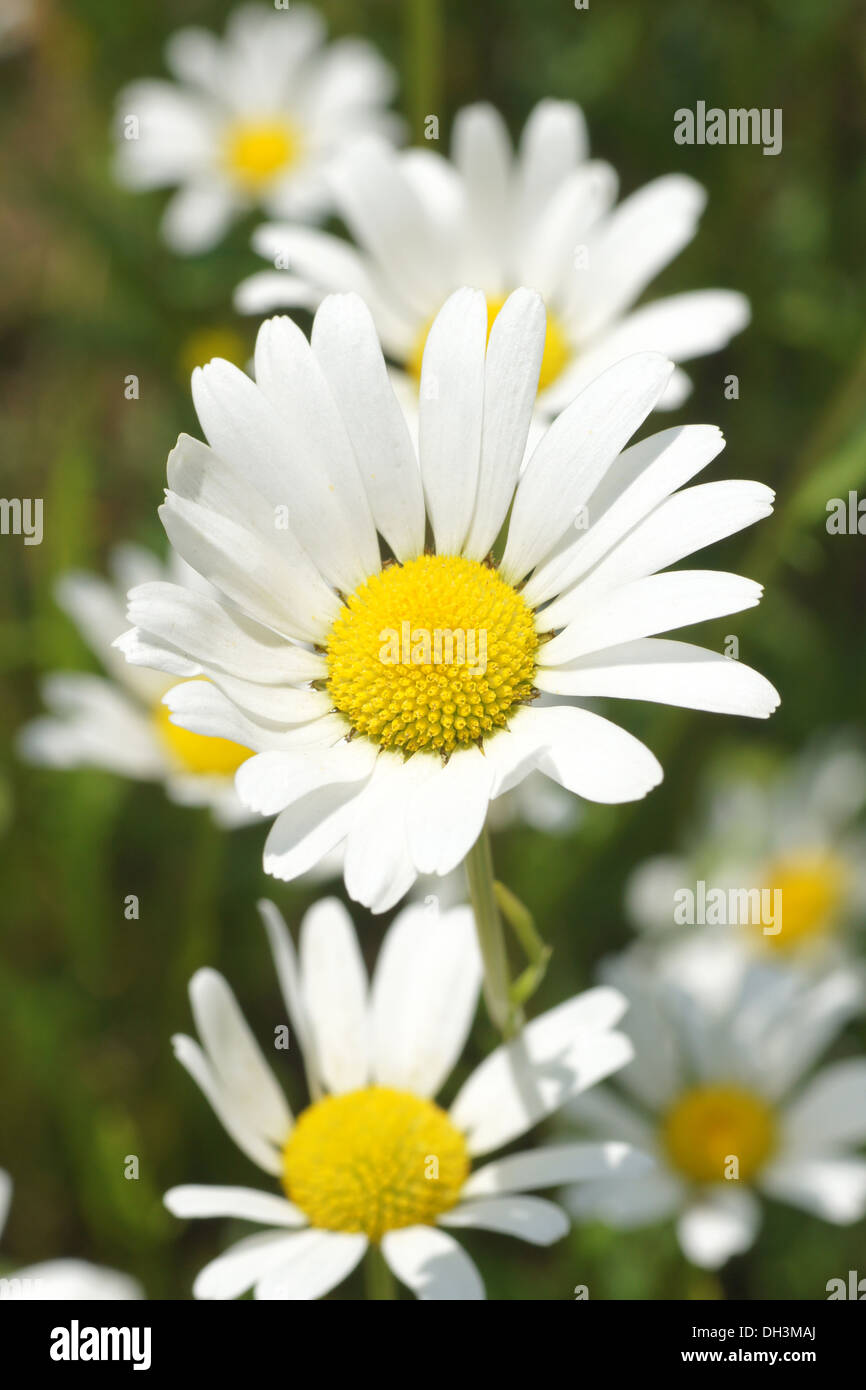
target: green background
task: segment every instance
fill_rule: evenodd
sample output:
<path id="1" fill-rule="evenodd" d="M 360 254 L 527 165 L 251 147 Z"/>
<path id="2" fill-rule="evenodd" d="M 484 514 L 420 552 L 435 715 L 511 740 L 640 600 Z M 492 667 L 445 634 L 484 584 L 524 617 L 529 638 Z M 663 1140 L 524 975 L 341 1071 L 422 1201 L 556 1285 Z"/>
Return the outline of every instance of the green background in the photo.
<path id="1" fill-rule="evenodd" d="M 191 1029 L 185 981 L 203 963 L 225 972 L 263 1042 L 284 1015 L 254 901 L 267 892 L 295 926 L 314 894 L 264 880 L 259 827 L 224 836 L 204 813 L 169 805 L 161 791 L 94 772 L 60 773 L 21 767 L 11 747 L 15 730 L 36 712 L 41 672 L 96 667 L 51 595 L 56 576 L 71 565 L 102 570 L 110 547 L 127 538 L 162 548 L 157 514 L 167 453 L 181 430 L 198 433 L 181 362 L 191 332 L 231 326 L 251 349 L 256 324 L 232 316 L 231 290 L 261 263 L 249 249 L 250 219 L 208 256 L 181 261 L 157 239 L 164 194 L 129 195 L 111 182 L 109 125 L 115 92 L 130 78 L 165 75 L 160 50 L 171 30 L 191 21 L 220 29 L 228 5 L 184 0 L 119 5 L 110 0 L 43 5 L 35 45 L 3 60 L 0 79 L 0 430 L 1 494 L 45 498 L 45 538 L 40 548 L 0 537 L 2 720 L 3 945 L 0 966 L 0 1160 L 17 1184 L 1 1257 L 7 1267 L 73 1253 L 138 1274 L 152 1298 L 187 1297 L 195 1271 L 248 1226 L 177 1222 L 161 1208 L 161 1193 L 176 1182 L 258 1182 L 170 1053 L 170 1034 Z M 667 779 L 648 801 L 631 808 L 588 807 L 578 832 L 563 838 L 513 830 L 495 843 L 497 860 L 555 948 L 554 964 L 532 1007 L 538 1012 L 586 985 L 600 956 L 630 940 L 621 902 L 625 874 L 649 853 L 671 849 L 693 819 L 700 782 L 733 756 L 769 763 L 801 748 L 812 730 L 861 724 L 864 704 L 864 538 L 825 534 L 825 501 L 866 484 L 866 283 L 864 279 L 866 11 L 852 1 L 768 0 L 720 5 L 712 0 L 595 0 L 582 12 L 565 0 L 321 4 L 332 31 L 370 37 L 402 74 L 398 101 L 412 121 L 438 113 L 443 145 L 456 107 L 484 97 L 501 106 L 515 135 L 540 96 L 576 99 L 587 111 L 593 151 L 618 167 L 623 194 L 668 171 L 689 172 L 710 190 L 699 236 L 646 296 L 712 286 L 738 288 L 751 298 L 754 324 L 724 352 L 694 364 L 694 396 L 660 425 L 706 420 L 723 426 L 729 446 L 706 476 L 759 478 L 778 489 L 777 515 L 713 551 L 711 565 L 742 571 L 768 585 L 762 607 L 733 621 L 743 659 L 766 673 L 782 691 L 783 707 L 768 725 L 622 703 L 613 714 L 661 756 Z M 757 1248 L 713 1276 L 688 1267 L 668 1226 L 624 1235 L 589 1226 L 546 1252 L 501 1237 L 466 1234 L 492 1298 L 569 1299 L 576 1284 L 588 1284 L 591 1298 L 823 1298 L 827 1279 L 865 1266 L 863 1226 L 840 1230 L 771 1204 Z M 775 159 L 755 147 L 679 147 L 673 142 L 674 110 L 696 104 L 783 108 L 784 149 Z M 483 1014 L 447 1095 L 495 1041 Z M 386 923 L 354 910 L 370 964 Z M 731 618 L 702 630 L 705 645 L 721 647 Z M 298 1066 L 282 1069 L 294 1105 L 303 1100 Z M 126 1154 L 140 1156 L 140 1180 L 123 1179 Z M 140 401 L 123 399 L 128 372 L 141 379 Z M 140 920 L 124 920 L 123 900 L 140 895 Z M 739 400 L 723 398 L 728 372 L 740 377 Z M 359 1297 L 360 1274 L 331 1297 Z M 835 1048 L 843 1056 L 858 1046 L 855 1028 Z"/>

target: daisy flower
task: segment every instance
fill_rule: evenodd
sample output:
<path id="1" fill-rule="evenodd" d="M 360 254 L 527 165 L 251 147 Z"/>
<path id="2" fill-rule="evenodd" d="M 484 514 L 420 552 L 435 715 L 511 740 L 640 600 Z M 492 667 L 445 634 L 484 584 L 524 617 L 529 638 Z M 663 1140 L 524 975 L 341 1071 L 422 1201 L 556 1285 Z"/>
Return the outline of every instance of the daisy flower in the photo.
<path id="1" fill-rule="evenodd" d="M 265 871 L 291 881 L 343 844 L 348 895 L 379 913 L 396 904 L 420 873 L 449 873 L 479 840 L 490 802 L 537 770 L 588 800 L 615 803 L 643 797 L 663 776 L 656 758 L 635 737 L 578 703 L 588 696 L 624 697 L 757 717 L 769 716 L 779 698 L 765 678 L 714 651 L 657 637 L 658 633 L 753 606 L 761 586 L 735 574 L 696 569 L 658 573 L 682 557 L 767 515 L 773 494 L 757 482 L 730 481 L 683 488 L 724 447 L 721 433 L 710 425 L 670 429 L 619 452 L 665 391 L 673 365 L 656 353 L 637 354 L 610 368 L 552 423 L 521 473 L 545 336 L 545 314 L 539 295 L 523 289 L 509 297 L 488 339 L 485 295 L 463 288 L 442 309 L 427 341 L 420 395 L 418 459 L 391 387 L 370 314 L 358 296 L 332 296 L 317 311 L 311 344 L 289 318 L 267 320 L 257 334 L 254 381 L 224 361 L 193 373 L 193 397 L 208 446 L 183 435 L 170 458 L 163 524 L 176 550 L 220 592 L 208 600 L 170 583 L 146 584 L 130 592 L 130 631 L 117 642 L 131 662 L 207 678 L 180 685 L 166 697 L 176 721 L 194 732 L 230 739 L 255 751 L 235 777 L 242 802 L 263 815 L 278 815 L 265 844 Z M 505 533 L 501 559 L 492 558 L 500 531 Z"/>
<path id="2" fill-rule="evenodd" d="M 569 102 L 542 100 L 530 114 L 515 155 L 502 116 L 486 103 L 464 108 L 455 118 L 451 160 L 429 148 L 398 151 L 374 137 L 358 141 L 335 165 L 330 175 L 337 209 L 355 243 L 321 231 L 268 223 L 255 232 L 253 246 L 273 266 L 239 285 L 236 303 L 240 311 L 260 314 L 284 307 L 311 307 L 330 291 L 358 291 L 370 306 L 387 355 L 417 382 L 430 325 L 451 292 L 468 283 L 483 288 L 491 322 L 512 290 L 526 285 L 542 293 L 547 309 L 547 328 L 540 374 L 538 408 L 555 415 L 607 367 L 635 352 L 656 349 L 678 363 L 720 349 L 749 322 L 748 303 L 742 295 L 722 290 L 691 292 L 633 307 L 653 278 L 692 240 L 706 197 L 700 185 L 682 174 L 658 178 L 616 206 L 617 176 L 607 163 L 591 160 L 581 108 Z M 690 391 L 689 377 L 678 367 L 657 404 L 666 408 L 678 405 Z"/>
<path id="3" fill-rule="evenodd" d="M 226 1217 L 258 1223 L 267 1229 L 241 1240 L 201 1270 L 193 1289 L 199 1299 L 232 1299 L 253 1288 L 257 1299 L 316 1299 L 348 1277 L 371 1246 L 399 1280 L 422 1299 L 483 1299 L 480 1273 L 452 1234 L 468 1227 L 500 1232 L 546 1247 L 566 1233 L 569 1221 L 557 1205 L 529 1193 L 567 1181 L 643 1171 L 649 1160 L 625 1144 L 565 1143 L 494 1158 L 472 1172 L 472 1162 L 520 1138 L 566 1101 L 628 1062 L 632 1048 L 614 1028 L 625 1005 L 617 991 L 602 986 L 571 999 L 530 1023 L 520 1038 L 496 1049 L 467 1077 L 447 1111 L 434 1100 L 460 1056 L 475 1013 L 481 970 L 470 910 L 462 907 L 435 917 L 415 905 L 402 910 L 386 934 L 374 976 L 369 985 L 352 921 L 339 901 L 326 898 L 309 911 L 302 922 L 299 954 L 274 904 L 260 903 L 287 1011 L 308 1077 L 312 1101 L 295 1119 L 225 980 L 213 970 L 200 970 L 191 981 L 189 996 L 202 1045 L 185 1036 L 174 1038 L 175 1052 L 239 1147 L 283 1192 L 236 1187 L 181 1186 L 168 1191 L 164 1200 L 171 1213 L 185 1218 Z"/>
<path id="4" fill-rule="evenodd" d="M 163 219 L 163 237 L 177 253 L 203 252 L 218 242 L 233 219 L 254 206 L 271 216 L 307 219 L 322 214 L 332 201 L 324 178 L 325 167 L 346 142 L 364 132 L 396 133 L 400 126 L 383 109 L 395 86 L 391 71 L 369 43 L 349 38 L 326 45 L 324 22 L 309 6 L 293 4 L 289 10 L 249 4 L 231 13 L 223 41 L 201 28 L 179 30 L 168 42 L 165 59 L 175 81 L 140 80 L 124 89 L 118 97 L 116 119 L 118 180 L 136 190 L 177 186 Z"/>
<path id="5" fill-rule="evenodd" d="M 233 775 L 251 750 L 228 740 L 204 738 L 176 725 L 161 700 L 174 681 L 159 672 L 131 667 L 111 645 L 126 628 L 125 606 L 128 587 L 171 579 L 187 587 L 191 602 L 201 601 L 208 587 L 174 555 L 166 566 L 144 548 L 125 544 L 114 551 L 111 562 L 112 583 L 87 572 L 69 572 L 58 583 L 57 600 L 107 671 L 107 676 L 78 672 L 53 672 L 42 683 L 42 696 L 50 714 L 29 722 L 18 734 L 18 750 L 27 761 L 55 768 L 93 767 L 103 769 L 135 780 L 162 781 L 171 799 L 185 805 L 210 806 L 217 823 L 230 828 L 258 818 L 241 805 L 234 788 Z M 177 668 L 176 674 L 186 674 L 188 669 Z"/>
<path id="6" fill-rule="evenodd" d="M 866 841 L 856 822 L 866 803 L 866 758 L 858 741 L 841 733 L 816 739 L 800 754 L 771 776 L 760 777 L 756 770 L 730 770 L 724 784 L 715 788 L 683 854 L 658 856 L 637 867 L 626 886 L 626 902 L 634 925 L 660 939 L 674 935 L 693 935 L 696 930 L 731 938 L 746 954 L 780 954 L 797 967 L 821 969 L 843 960 L 848 929 L 857 924 L 866 909 Z M 675 925 L 684 888 L 696 896 L 698 884 L 703 883 L 705 925 Z M 760 912 L 750 907 L 746 923 L 727 909 L 731 892 L 762 894 Z"/>
<path id="7" fill-rule="evenodd" d="M 3 1275 L 0 1279 L 0 1300 L 47 1301 L 117 1301 L 143 1299 L 144 1293 L 138 1282 L 126 1274 L 79 1259 L 57 1259 L 25 1267 Z M 11 1199 L 12 1185 L 11 1179 L 5 1171 L 0 1170 L 0 1236 L 5 1225 Z"/>
<path id="8" fill-rule="evenodd" d="M 863 987 L 851 971 L 837 970 L 817 982 L 778 964 L 752 963 L 744 972 L 726 950 L 702 941 L 672 952 L 660 951 L 653 966 L 647 953 L 633 950 L 612 960 L 600 975 L 630 1001 L 625 1030 L 635 1044 L 635 1060 L 616 1077 L 621 1087 L 602 1087 L 570 1104 L 569 1113 L 585 1129 L 638 1145 L 655 1159 L 655 1169 L 625 1184 L 609 1177 L 572 1190 L 566 1202 L 577 1217 L 627 1229 L 676 1218 L 679 1242 L 686 1257 L 698 1266 L 717 1268 L 752 1245 L 761 1222 L 759 1195 L 776 1199 L 837 1224 L 853 1223 L 866 1214 L 866 1154 L 859 1150 L 866 1141 L 866 1059 L 859 1057 L 830 1063 L 811 1075 L 815 1062 L 845 1024 L 863 1005 Z"/>

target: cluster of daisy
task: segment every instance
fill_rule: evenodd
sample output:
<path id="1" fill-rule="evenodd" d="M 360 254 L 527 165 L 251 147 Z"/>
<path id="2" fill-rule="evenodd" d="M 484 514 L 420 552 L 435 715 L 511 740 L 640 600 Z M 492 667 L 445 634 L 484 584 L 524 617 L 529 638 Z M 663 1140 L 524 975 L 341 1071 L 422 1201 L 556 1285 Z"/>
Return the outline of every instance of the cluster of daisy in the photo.
<path id="1" fill-rule="evenodd" d="M 571 1213 L 629 1226 L 675 1216 L 686 1256 L 715 1266 L 750 1243 L 758 1223 L 755 1189 L 845 1222 L 866 1210 L 866 1161 L 852 1152 L 866 1136 L 866 1061 L 835 1062 L 798 1090 L 806 1070 L 860 1003 L 859 982 L 836 961 L 811 977 L 719 941 L 662 934 L 603 966 L 602 983 L 526 1023 L 525 1006 L 547 960 L 527 912 L 493 877 L 486 831 L 499 807 L 534 786 L 536 824 L 561 821 L 565 798 L 617 804 L 646 797 L 663 775 L 650 749 L 586 703 L 604 697 L 765 719 L 779 702 L 771 683 L 738 661 L 669 633 L 756 606 L 762 588 L 741 575 L 677 563 L 769 515 L 774 496 L 757 481 L 695 481 L 725 446 L 715 426 L 683 425 L 635 437 L 655 410 L 679 406 L 690 387 L 681 363 L 724 346 L 749 320 L 742 296 L 714 289 L 634 305 L 694 234 L 705 197 L 691 178 L 670 174 L 618 202 L 615 170 L 589 157 L 583 115 L 571 102 L 541 101 L 514 150 L 500 114 L 484 104 L 457 113 L 449 153 L 400 148 L 389 69 L 366 42 L 326 43 L 318 15 L 248 6 L 234 13 L 222 41 L 198 28 L 175 34 L 165 55 L 175 81 L 136 82 L 117 99 L 117 175 L 132 189 L 174 187 L 162 231 L 174 251 L 202 254 L 251 209 L 265 214 L 252 245 L 271 265 L 237 287 L 241 312 L 312 311 L 310 337 L 288 316 L 263 321 L 249 373 L 218 357 L 192 373 L 192 394 L 204 441 L 182 435 L 170 456 L 162 515 L 170 562 L 125 547 L 115 555 L 115 586 L 88 575 L 66 576 L 58 594 L 109 675 L 53 675 L 44 692 L 51 713 L 22 731 L 24 754 L 52 765 L 96 764 L 134 778 L 161 780 L 174 800 L 211 807 L 222 826 L 270 818 L 262 866 L 276 880 L 340 875 L 350 899 L 380 914 L 447 875 L 449 905 L 405 905 L 388 928 L 370 980 L 347 908 L 327 897 L 304 916 L 299 949 L 272 903 L 260 907 L 310 1099 L 295 1116 L 223 976 L 201 968 L 189 986 L 198 1039 L 175 1038 L 176 1053 L 237 1145 L 271 1188 L 176 1186 L 165 1198 L 175 1216 L 230 1218 L 262 1225 L 200 1271 L 197 1298 L 311 1299 L 328 1293 L 364 1259 L 426 1299 L 482 1299 L 483 1283 L 456 1234 L 477 1227 L 548 1246 L 568 1229 L 566 1209 L 535 1192 L 560 1188 Z M 786 896 L 816 917 L 834 916 L 850 884 L 833 840 L 766 844 L 767 856 L 788 854 Z M 485 667 L 479 678 L 459 662 L 382 660 L 383 633 L 484 632 Z M 481 989 L 503 1040 L 441 1105 L 438 1098 L 468 1039 Z M 490 1158 L 554 1114 L 593 1133 Z M 508 980 L 503 917 L 529 951 L 527 976 Z M 647 918 L 660 867 L 651 865 L 629 895 Z M 466 863 L 471 908 L 451 877 Z M 339 218 L 344 235 L 320 229 L 324 216 Z"/>

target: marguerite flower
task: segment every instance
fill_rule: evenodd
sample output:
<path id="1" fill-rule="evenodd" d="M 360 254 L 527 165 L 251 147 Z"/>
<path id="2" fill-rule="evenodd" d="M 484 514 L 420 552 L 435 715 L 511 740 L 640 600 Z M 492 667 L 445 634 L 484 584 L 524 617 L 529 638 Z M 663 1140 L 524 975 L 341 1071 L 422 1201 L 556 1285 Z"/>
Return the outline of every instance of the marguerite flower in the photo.
<path id="1" fill-rule="evenodd" d="M 752 964 L 743 971 L 732 953 L 704 941 L 651 957 L 647 951 L 632 950 L 611 961 L 600 976 L 625 994 L 629 1007 L 625 1029 L 635 1045 L 635 1060 L 617 1076 L 620 1088 L 602 1087 L 572 1103 L 568 1111 L 584 1128 L 636 1144 L 655 1158 L 656 1168 L 624 1184 L 611 1177 L 572 1190 L 567 1203 L 577 1216 L 625 1229 L 676 1218 L 680 1246 L 692 1263 L 715 1269 L 753 1244 L 762 1217 L 758 1194 L 786 1202 L 833 1223 L 848 1224 L 866 1215 L 866 1059 L 859 1057 L 833 1062 L 809 1077 L 815 1061 L 863 1002 L 863 987 L 851 971 L 837 970 L 817 982 L 777 964 Z"/>
<path id="2" fill-rule="evenodd" d="M 253 245 L 274 267 L 254 275 L 237 288 L 237 308 L 253 314 L 316 303 L 329 291 L 358 291 L 370 306 L 386 354 L 418 381 L 429 326 L 452 291 L 467 283 L 483 288 L 491 322 L 512 290 L 525 285 L 542 293 L 547 309 L 547 330 L 540 374 L 538 409 L 556 414 L 609 365 L 642 350 L 662 351 L 678 363 L 722 348 L 749 321 L 748 303 L 741 294 L 718 290 L 691 292 L 633 307 L 653 278 L 692 240 L 706 197 L 700 185 L 683 174 L 656 179 L 615 207 L 618 179 L 609 164 L 589 160 L 583 112 L 573 103 L 543 99 L 530 115 L 515 156 L 502 116 L 486 103 L 465 108 L 455 117 L 451 161 L 428 148 L 399 152 L 375 138 L 357 142 L 335 165 L 330 175 L 337 208 L 356 245 L 328 233 L 289 225 L 265 225 L 255 232 Z M 677 406 L 691 389 L 688 377 L 678 367 L 657 405 Z"/>
<path id="3" fill-rule="evenodd" d="M 658 573 L 672 562 L 768 514 L 773 494 L 758 483 L 732 481 L 682 489 L 724 447 L 721 433 L 708 425 L 669 430 L 619 452 L 665 391 L 673 366 L 659 354 L 637 354 L 603 373 L 551 426 L 520 473 L 546 333 L 541 297 L 524 289 L 509 297 L 488 339 L 485 295 L 465 288 L 449 299 L 427 338 L 420 396 L 420 461 L 391 388 L 370 314 L 356 295 L 330 297 L 317 313 L 310 345 L 291 319 L 270 319 L 257 334 L 255 382 L 220 360 L 193 375 L 193 395 L 209 447 L 183 435 L 171 457 L 163 523 L 176 550 L 221 592 L 210 600 L 165 583 L 140 586 L 129 595 L 132 630 L 117 643 L 131 662 L 207 678 L 180 686 L 167 697 L 177 722 L 194 731 L 240 742 L 260 755 L 241 766 L 235 784 L 246 806 L 277 819 L 265 845 L 264 868 L 279 879 L 294 879 L 343 843 L 348 894 L 379 912 L 396 903 L 420 873 L 446 874 L 459 863 L 480 836 L 490 802 L 537 769 L 585 799 L 614 803 L 643 797 L 663 775 L 657 760 L 636 738 L 576 702 L 597 695 L 640 699 L 765 718 L 779 699 L 764 677 L 716 652 L 653 635 L 758 603 L 760 586 L 736 575 L 703 570 Z M 501 530 L 507 533 L 501 559 L 492 557 Z"/>
<path id="4" fill-rule="evenodd" d="M 730 768 L 725 782 L 715 786 L 703 814 L 692 827 L 686 853 L 656 857 L 637 867 L 627 884 L 626 901 L 634 924 L 664 940 L 697 932 L 720 934 L 748 954 L 782 953 L 793 966 L 822 970 L 844 959 L 848 928 L 856 928 L 866 909 L 866 837 L 856 822 L 866 803 L 866 758 L 856 739 L 836 734 L 814 740 L 801 754 L 770 775 L 761 776 L 757 769 Z M 703 921 L 678 925 L 690 909 L 702 884 Z"/>
<path id="5" fill-rule="evenodd" d="M 113 583 L 86 572 L 67 573 L 58 584 L 57 598 L 108 673 L 107 677 L 81 672 L 56 672 L 42 682 L 43 699 L 50 713 L 25 725 L 18 737 L 18 750 L 26 760 L 56 768 L 97 767 L 137 780 L 162 781 L 170 798 L 183 804 L 211 806 L 216 821 L 229 828 L 258 818 L 241 805 L 234 788 L 233 774 L 251 750 L 228 740 L 204 738 L 174 724 L 162 699 L 174 682 L 158 672 L 132 667 L 116 654 L 112 644 L 125 628 L 125 595 L 130 586 L 172 579 L 195 589 L 200 599 L 208 587 L 176 556 L 165 566 L 150 552 L 137 546 L 122 545 L 112 555 Z"/>
<path id="6" fill-rule="evenodd" d="M 325 899 L 309 911 L 302 922 L 299 959 L 281 916 L 270 902 L 260 904 L 286 1006 L 310 1084 L 311 1102 L 295 1119 L 224 978 L 212 970 L 200 970 L 191 981 L 190 998 L 202 1045 L 183 1035 L 174 1040 L 177 1057 L 199 1085 L 233 1140 L 283 1191 L 183 1185 L 166 1193 L 168 1210 L 181 1217 L 229 1217 L 264 1225 L 265 1231 L 244 1238 L 201 1270 L 193 1287 L 196 1298 L 231 1299 L 254 1287 L 256 1299 L 316 1299 L 344 1280 L 371 1246 L 377 1247 L 395 1276 L 423 1299 L 482 1299 L 485 1291 L 476 1267 L 450 1232 L 473 1227 L 512 1235 L 545 1246 L 564 1235 L 569 1221 L 556 1205 L 529 1193 L 567 1181 L 643 1171 L 649 1161 L 626 1144 L 568 1143 L 507 1155 L 472 1171 L 472 1161 L 515 1141 L 566 1101 L 626 1063 L 632 1048 L 614 1028 L 625 1005 L 615 989 L 593 989 L 566 1002 L 529 1024 L 520 1038 L 494 1050 L 466 1080 L 447 1111 L 434 1100 L 459 1057 L 475 1014 L 481 971 L 471 912 L 465 907 L 435 916 L 418 907 L 405 908 L 390 927 L 370 986 L 350 918 L 338 900 Z"/>
<path id="7" fill-rule="evenodd" d="M 0 1299 L 20 1301 L 110 1301 L 137 1300 L 145 1297 L 140 1284 L 128 1275 L 84 1260 L 64 1258 L 42 1262 L 15 1270 L 0 1277 Z M 0 1236 L 5 1225 L 11 1199 L 12 1183 L 8 1174 L 0 1168 Z"/>
<path id="8" fill-rule="evenodd" d="M 233 217 L 257 206 L 272 216 L 304 219 L 322 214 L 332 200 L 324 179 L 325 166 L 348 140 L 365 131 L 395 132 L 395 119 L 383 110 L 394 88 L 393 74 L 370 44 L 346 38 L 325 46 L 325 27 L 319 15 L 305 5 L 292 5 L 290 10 L 249 4 L 231 13 L 223 41 L 201 28 L 182 29 L 169 40 L 165 59 L 176 81 L 138 81 L 120 92 L 117 104 L 117 174 L 123 183 L 137 190 L 178 186 L 162 221 L 164 238 L 176 252 L 204 252 L 220 239 Z"/>

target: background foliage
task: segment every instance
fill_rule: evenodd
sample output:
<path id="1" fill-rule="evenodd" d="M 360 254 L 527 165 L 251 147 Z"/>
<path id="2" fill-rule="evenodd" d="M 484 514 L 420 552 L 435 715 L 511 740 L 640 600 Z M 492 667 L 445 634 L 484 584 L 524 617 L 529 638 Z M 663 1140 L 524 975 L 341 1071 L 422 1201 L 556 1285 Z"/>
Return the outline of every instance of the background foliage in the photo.
<path id="1" fill-rule="evenodd" d="M 250 221 L 207 257 L 182 262 L 156 238 L 163 195 L 130 196 L 111 183 L 109 123 L 115 92 L 127 79 L 163 73 L 162 42 L 182 22 L 222 27 L 224 0 L 177 0 L 121 5 L 112 0 L 41 4 L 34 45 L 2 60 L 0 212 L 0 492 L 45 498 L 45 538 L 40 548 L 2 537 L 2 895 L 0 1159 L 17 1184 L 1 1258 L 11 1265 L 73 1253 L 137 1273 L 152 1297 L 187 1297 L 194 1271 L 228 1242 L 227 1222 L 178 1223 L 161 1209 L 161 1191 L 178 1181 L 247 1182 L 254 1176 L 170 1054 L 170 1033 L 191 1028 L 185 986 L 191 970 L 208 963 L 226 972 L 263 1041 L 283 1013 L 254 901 L 267 891 L 295 925 L 313 894 L 264 881 L 259 828 L 223 836 L 203 813 L 170 806 L 160 791 L 94 773 L 39 772 L 17 765 L 10 739 L 38 705 L 37 680 L 45 670 L 94 666 L 51 594 L 57 574 L 71 565 L 102 569 L 108 550 L 123 538 L 163 547 L 157 516 L 167 453 L 180 430 L 198 433 L 187 389 L 189 337 L 200 330 L 231 328 L 248 354 L 256 326 L 229 311 L 234 284 L 261 264 L 249 249 Z M 444 143 L 455 108 L 482 97 L 498 103 L 516 133 L 536 99 L 549 94 L 583 103 L 595 152 L 618 166 L 624 193 L 672 169 L 695 175 L 711 193 L 699 237 L 653 287 L 653 294 L 716 285 L 742 289 L 752 298 L 754 325 L 723 353 L 695 365 L 695 394 L 669 423 L 706 420 L 723 425 L 729 446 L 707 477 L 742 476 L 768 481 L 780 494 L 776 517 L 713 552 L 712 564 L 750 574 L 769 585 L 760 610 L 706 627 L 707 646 L 736 631 L 743 659 L 765 671 L 783 692 L 782 710 L 768 725 L 626 705 L 616 715 L 663 758 L 667 780 L 647 802 L 630 809 L 586 808 L 579 828 L 567 838 L 512 831 L 494 846 L 511 886 L 533 908 L 556 957 L 535 1007 L 538 1011 L 588 983 L 600 956 L 630 939 L 620 900 L 626 872 L 649 853 L 670 849 L 694 815 L 701 781 L 734 755 L 769 762 L 799 748 L 814 728 L 861 723 L 866 689 L 863 537 L 826 535 L 825 501 L 866 483 L 866 283 L 864 279 L 866 11 L 853 0 L 757 0 L 719 5 L 710 0 L 609 0 L 576 12 L 568 0 L 447 1 L 330 0 L 320 5 L 334 31 L 371 37 L 404 76 L 398 100 L 415 124 L 429 111 L 440 115 Z M 546 1252 L 474 1232 L 466 1237 L 494 1298 L 567 1299 L 584 1282 L 594 1298 L 823 1298 L 826 1279 L 863 1266 L 863 1228 L 838 1229 L 772 1206 L 758 1247 L 716 1278 L 686 1266 L 667 1227 L 621 1236 L 593 1226 Z M 701 99 L 711 105 L 783 108 L 784 153 L 769 159 L 756 147 L 676 147 L 672 113 Z M 356 912 L 371 963 L 384 925 Z M 481 1014 L 465 1067 L 494 1043 Z M 722 380 L 731 371 L 740 377 L 740 400 L 725 401 Z M 123 1179 L 124 1155 L 140 1155 L 140 1181 Z M 123 377 L 140 376 L 141 400 L 124 400 Z M 123 898 L 140 895 L 140 921 L 124 920 Z M 284 1071 L 296 1104 L 303 1094 L 291 1060 Z M 358 1297 L 360 1283 L 348 1283 L 332 1297 Z"/>

